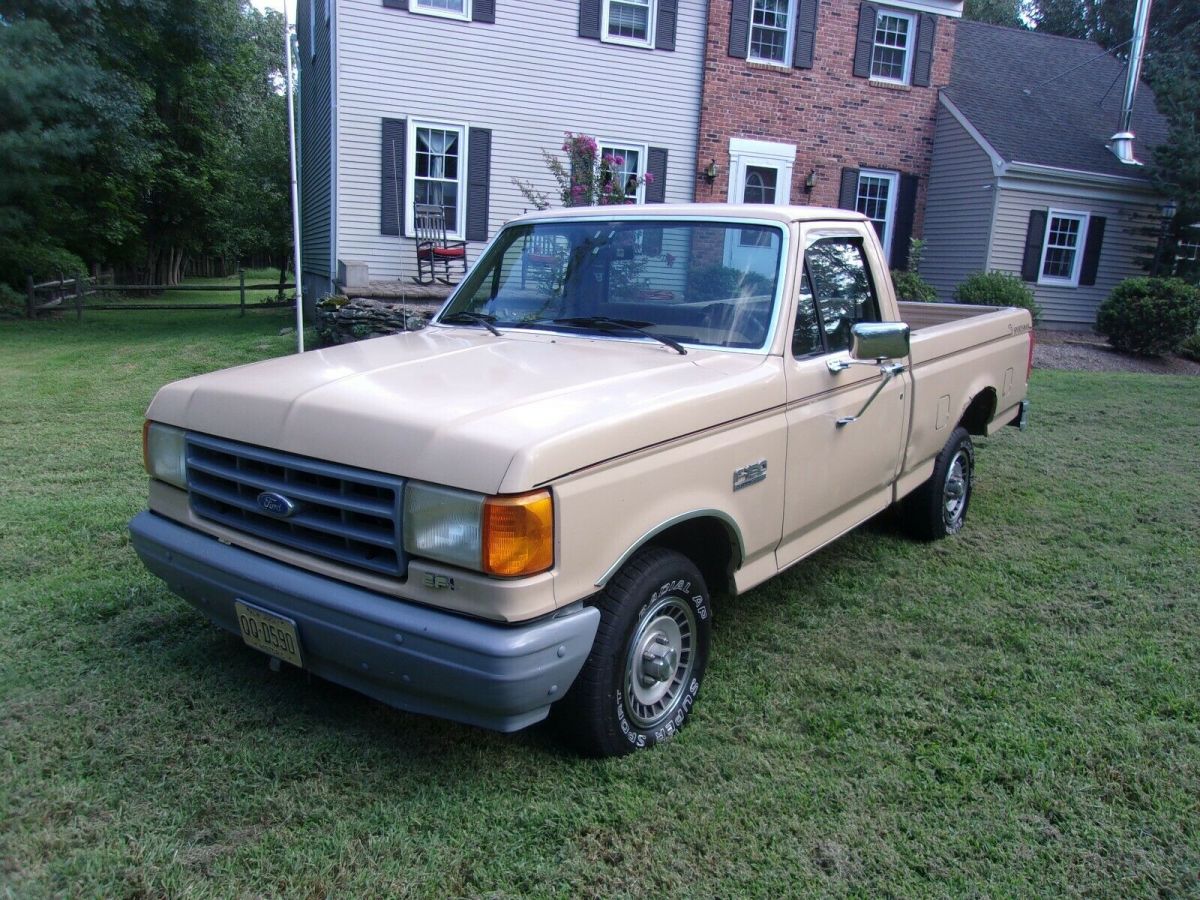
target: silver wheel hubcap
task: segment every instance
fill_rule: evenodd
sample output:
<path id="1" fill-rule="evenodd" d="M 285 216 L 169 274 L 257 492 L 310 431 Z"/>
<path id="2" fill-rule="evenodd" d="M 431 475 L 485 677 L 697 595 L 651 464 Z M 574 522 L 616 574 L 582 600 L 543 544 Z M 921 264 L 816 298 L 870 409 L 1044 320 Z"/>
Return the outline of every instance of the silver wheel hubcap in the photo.
<path id="1" fill-rule="evenodd" d="M 971 475 L 969 458 L 965 450 L 959 450 L 955 455 L 949 468 L 944 486 L 944 520 L 949 530 L 957 530 L 961 525 L 965 511 L 969 492 Z"/>
<path id="2" fill-rule="evenodd" d="M 655 602 L 642 618 L 630 644 L 625 668 L 624 695 L 626 711 L 632 721 L 640 728 L 650 727 L 669 717 L 682 697 L 693 667 L 696 622 L 693 610 L 687 601 L 676 597 L 667 597 Z"/>

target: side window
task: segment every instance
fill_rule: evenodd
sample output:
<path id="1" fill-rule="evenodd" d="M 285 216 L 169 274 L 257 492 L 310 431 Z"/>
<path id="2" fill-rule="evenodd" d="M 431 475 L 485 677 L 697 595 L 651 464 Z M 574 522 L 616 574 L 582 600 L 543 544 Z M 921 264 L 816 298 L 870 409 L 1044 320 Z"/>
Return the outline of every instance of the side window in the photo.
<path id="1" fill-rule="evenodd" d="M 823 352 L 824 346 L 821 337 L 820 325 L 808 270 L 806 265 L 801 277 L 801 284 L 798 297 L 797 314 L 793 332 L 793 356 L 798 359 L 810 355 Z"/>
<path id="2" fill-rule="evenodd" d="M 858 322 L 880 322 L 878 303 L 861 238 L 835 237 L 816 241 L 805 253 L 806 276 L 816 307 L 819 333 L 827 354 L 850 349 L 852 326 Z"/>

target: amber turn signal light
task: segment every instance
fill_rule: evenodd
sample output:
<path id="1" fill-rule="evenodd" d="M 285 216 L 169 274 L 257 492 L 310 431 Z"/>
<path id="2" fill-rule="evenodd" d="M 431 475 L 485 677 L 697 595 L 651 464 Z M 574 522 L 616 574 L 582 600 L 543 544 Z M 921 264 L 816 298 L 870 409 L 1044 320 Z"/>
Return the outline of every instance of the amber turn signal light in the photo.
<path id="1" fill-rule="evenodd" d="M 147 419 L 143 423 L 142 436 L 143 464 L 145 469 L 148 474 L 153 474 L 150 465 L 148 444 L 149 442 L 149 432 L 151 424 L 151 420 Z"/>
<path id="2" fill-rule="evenodd" d="M 550 493 L 544 490 L 527 494 L 487 498 L 484 503 L 482 539 L 483 548 L 483 569 L 487 574 L 508 577 L 533 575 L 547 570 L 553 566 L 553 505 Z"/>

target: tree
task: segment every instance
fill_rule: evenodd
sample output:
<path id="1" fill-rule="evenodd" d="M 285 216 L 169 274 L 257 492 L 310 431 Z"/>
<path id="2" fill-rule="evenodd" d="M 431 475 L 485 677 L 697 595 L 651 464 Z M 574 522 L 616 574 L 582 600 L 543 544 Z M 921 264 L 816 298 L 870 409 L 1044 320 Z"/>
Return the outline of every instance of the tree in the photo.
<path id="1" fill-rule="evenodd" d="M 966 0 L 963 14 L 965 19 L 1012 27 L 1028 27 L 1027 23 L 1030 5 L 1029 0 Z"/>

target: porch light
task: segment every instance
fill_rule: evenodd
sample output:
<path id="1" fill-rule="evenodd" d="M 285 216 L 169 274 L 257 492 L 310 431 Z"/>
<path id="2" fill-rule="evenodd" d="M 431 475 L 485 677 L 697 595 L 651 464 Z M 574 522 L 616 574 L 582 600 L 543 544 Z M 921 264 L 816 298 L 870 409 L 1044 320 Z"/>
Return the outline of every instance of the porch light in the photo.
<path id="1" fill-rule="evenodd" d="M 715 181 L 719 171 L 718 165 L 713 158 L 708 165 L 703 171 L 702 174 L 709 184 Z"/>

